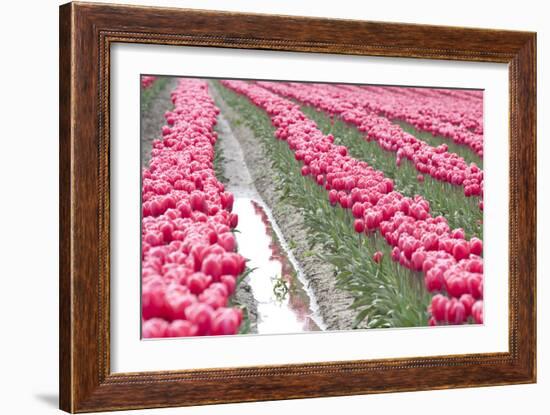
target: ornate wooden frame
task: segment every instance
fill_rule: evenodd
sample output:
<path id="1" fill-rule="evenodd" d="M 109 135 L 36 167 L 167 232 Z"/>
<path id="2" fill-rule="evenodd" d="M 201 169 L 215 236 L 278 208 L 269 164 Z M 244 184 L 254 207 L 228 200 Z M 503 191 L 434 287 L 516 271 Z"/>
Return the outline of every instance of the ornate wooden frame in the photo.
<path id="1" fill-rule="evenodd" d="M 79 412 L 297 398 L 536 382 L 536 33 L 268 15 L 98 4 L 70 3 L 60 7 L 60 406 L 64 411 Z M 109 75 L 110 45 L 117 42 L 202 46 L 471 61 L 509 63 L 510 107 L 510 233 L 509 352 L 398 359 L 297 364 L 241 368 L 135 373 L 110 373 L 109 303 Z"/>

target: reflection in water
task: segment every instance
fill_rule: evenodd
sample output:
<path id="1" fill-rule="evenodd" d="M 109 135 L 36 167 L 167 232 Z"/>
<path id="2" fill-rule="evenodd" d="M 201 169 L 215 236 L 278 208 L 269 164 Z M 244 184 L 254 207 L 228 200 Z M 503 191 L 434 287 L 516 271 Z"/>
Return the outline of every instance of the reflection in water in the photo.
<path id="1" fill-rule="evenodd" d="M 268 215 L 268 210 L 259 202 L 249 197 L 241 197 L 237 196 L 234 203 L 233 210 L 239 217 L 238 231 L 235 235 L 237 239 L 239 253 L 249 259 L 248 266 L 255 270 L 249 274 L 249 283 L 257 303 L 258 315 L 258 334 L 281 333 L 288 333 L 306 331 L 317 331 L 325 328 L 317 312 L 317 306 L 313 300 L 313 295 L 305 285 L 305 279 L 295 260 L 286 252 L 280 231 L 273 223 Z"/>

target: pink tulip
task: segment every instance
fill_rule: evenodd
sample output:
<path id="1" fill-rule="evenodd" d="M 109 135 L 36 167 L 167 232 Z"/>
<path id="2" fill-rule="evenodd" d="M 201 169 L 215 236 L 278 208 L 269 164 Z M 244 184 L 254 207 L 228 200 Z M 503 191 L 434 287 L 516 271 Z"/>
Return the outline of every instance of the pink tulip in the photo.
<path id="1" fill-rule="evenodd" d="M 446 321 L 452 324 L 461 324 L 465 321 L 466 317 L 466 313 L 464 305 L 454 297 L 450 302 L 446 310 Z"/>
<path id="2" fill-rule="evenodd" d="M 380 251 L 376 251 L 373 255 L 373 260 L 375 263 L 379 263 L 381 262 L 383 257 L 383 253 Z"/>
<path id="3" fill-rule="evenodd" d="M 221 308 L 215 311 L 212 318 L 212 335 L 230 335 L 238 333 L 238 328 L 241 322 L 242 316 L 239 309 Z"/>
<path id="4" fill-rule="evenodd" d="M 356 219 L 354 222 L 354 228 L 357 233 L 361 233 L 364 231 L 365 227 L 364 221 L 361 219 Z"/>
<path id="5" fill-rule="evenodd" d="M 475 300 L 471 294 L 466 293 L 461 296 L 459 300 L 463 305 L 465 309 L 465 314 L 467 318 L 471 313 L 472 307 L 475 301 Z"/>
<path id="6" fill-rule="evenodd" d="M 185 337 L 196 336 L 198 333 L 198 327 L 192 323 L 186 320 L 173 320 L 167 328 L 166 333 L 166 337 Z"/>
<path id="7" fill-rule="evenodd" d="M 475 237 L 472 237 L 470 241 L 470 252 L 475 255 L 481 255 L 483 250 L 483 244 L 481 240 Z"/>
<path id="8" fill-rule="evenodd" d="M 159 318 L 153 318 L 144 321 L 142 325 L 142 338 L 153 338 L 166 337 L 169 325 L 167 321 Z"/>
<path id="9" fill-rule="evenodd" d="M 454 245 L 453 250 L 452 248 L 452 253 L 456 260 L 460 260 L 468 257 L 470 253 L 470 247 L 467 241 L 462 240 Z"/>
<path id="10" fill-rule="evenodd" d="M 483 301 L 481 300 L 477 300 L 472 306 L 471 313 L 473 317 L 475 322 L 478 324 L 483 324 Z"/>
<path id="11" fill-rule="evenodd" d="M 432 299 L 431 306 L 430 305 L 432 316 L 438 321 L 446 321 L 447 308 L 449 305 L 449 299 L 440 294 L 436 294 Z"/>

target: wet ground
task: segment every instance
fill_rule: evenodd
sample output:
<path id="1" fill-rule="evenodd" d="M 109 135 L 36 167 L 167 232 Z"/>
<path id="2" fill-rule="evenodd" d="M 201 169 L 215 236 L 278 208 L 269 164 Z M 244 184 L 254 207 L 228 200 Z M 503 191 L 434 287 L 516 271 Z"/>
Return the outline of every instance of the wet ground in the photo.
<path id="1" fill-rule="evenodd" d="M 290 249 L 281 230 L 277 225 L 270 210 L 258 192 L 248 168 L 240 145 L 224 115 L 219 114 L 217 129 L 219 138 L 217 148 L 223 155 L 223 172 L 226 179 L 226 189 L 234 194 L 235 200 L 232 210 L 240 216 L 236 235 L 239 253 L 250 260 L 247 264 L 253 270 L 244 282 L 250 287 L 252 298 L 248 298 L 238 295 L 237 301 L 244 301 L 248 309 L 252 311 L 251 333 L 268 334 L 321 330 L 326 328 L 319 313 L 319 308 L 315 301 L 313 293 L 307 285 L 307 278 Z"/>

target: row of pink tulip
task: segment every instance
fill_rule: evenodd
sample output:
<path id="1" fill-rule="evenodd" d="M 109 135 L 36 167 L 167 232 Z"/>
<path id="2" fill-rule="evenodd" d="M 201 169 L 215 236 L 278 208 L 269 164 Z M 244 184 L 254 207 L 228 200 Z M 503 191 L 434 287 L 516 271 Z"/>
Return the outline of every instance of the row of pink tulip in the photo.
<path id="1" fill-rule="evenodd" d="M 142 77 L 141 75 L 141 87 L 144 89 L 151 87 L 156 80 L 158 78 L 155 76 L 147 76 L 143 75 Z"/>
<path id="2" fill-rule="evenodd" d="M 384 89 L 393 93 L 403 95 L 410 97 L 427 97 L 440 99 L 443 98 L 451 98 L 454 100 L 459 100 L 468 102 L 477 107 L 476 108 L 464 110 L 471 111 L 472 114 L 463 115 L 468 118 L 468 119 L 477 116 L 473 114 L 478 111 L 479 107 L 483 100 L 483 91 L 477 90 L 462 90 L 437 88 L 415 87 L 399 87 L 385 86 Z M 369 90 L 372 88 L 370 87 L 379 88 L 375 86 L 367 85 L 337 84 L 340 88 L 355 92 L 363 90 Z M 483 125 L 482 124 L 475 127 L 476 132 L 483 133 Z M 476 122 L 476 125 L 481 123 Z"/>
<path id="3" fill-rule="evenodd" d="M 452 98 L 454 100 L 461 100 L 466 101 L 474 105 L 478 105 L 482 103 L 483 99 L 483 91 L 479 90 L 470 90 L 454 89 L 436 88 L 414 87 L 407 88 L 397 87 L 387 87 L 395 92 L 404 93 L 404 94 L 426 96 L 435 98 L 448 97 Z"/>
<path id="4" fill-rule="evenodd" d="M 430 306 L 430 324 L 461 324 L 470 320 L 482 323 L 482 313 L 472 314 L 472 307 L 468 308 L 461 303 L 472 300 L 477 304 L 475 310 L 482 309 L 483 278 L 482 241 L 476 238 L 466 241 L 462 229 L 451 230 L 445 218 L 431 216 L 429 202 L 419 196 L 411 199 L 393 190 L 393 182 L 381 172 L 374 169 L 365 162 L 350 157 L 345 146 L 335 145 L 333 135 L 324 135 L 296 104 L 258 85 L 240 81 L 221 81 L 224 86 L 247 97 L 254 105 L 266 111 L 276 129 L 275 137 L 286 142 L 298 161 L 302 162 L 301 174 L 312 178 L 319 185 L 326 189 L 330 203 L 350 210 L 355 219 L 354 227 L 357 232 L 373 233 L 379 231 L 393 248 L 392 259 L 410 270 L 423 272 L 428 291 L 439 293 L 444 300 L 440 302 L 450 309 L 441 315 L 439 307 Z M 374 261 L 379 263 L 382 257 L 375 255 Z"/>
<path id="5" fill-rule="evenodd" d="M 368 109 L 368 103 L 363 94 L 353 94 L 337 87 L 325 84 L 288 83 L 276 82 L 257 82 L 261 86 L 285 97 L 294 99 L 335 116 L 339 116 L 343 120 L 356 126 L 362 132 L 366 134 L 365 139 L 369 141 L 376 141 L 380 147 L 387 151 L 395 152 L 397 166 L 401 163 L 402 159 L 407 159 L 411 161 L 419 173 L 429 175 L 437 180 L 463 187 L 465 196 L 483 196 L 483 171 L 475 163 L 467 164 L 463 158 L 454 153 L 449 153 L 446 143 L 435 148 L 405 132 L 386 118 L 378 115 Z"/>
<path id="6" fill-rule="evenodd" d="M 228 306 L 228 300 L 235 290 L 238 276 L 245 271 L 245 259 L 236 252 L 236 241 L 231 229 L 237 225 L 238 217 L 232 213 L 233 197 L 216 178 L 213 168 L 214 147 L 217 137 L 214 128 L 219 110 L 209 95 L 206 81 L 182 79 L 171 95 L 175 108 L 164 115 L 168 123 L 162 129 L 163 139 L 154 141 L 149 165 L 142 173 L 142 334 L 145 338 L 236 334 L 242 320 L 242 310 Z"/>
<path id="7" fill-rule="evenodd" d="M 417 130 L 452 139 L 455 143 L 469 147 L 472 152 L 483 159 L 483 91 L 454 90 L 448 89 L 380 86 L 337 84 L 336 86 L 342 90 L 356 94 L 365 94 L 369 97 L 368 108 L 373 111 L 390 119 L 395 122 L 404 121 L 414 126 Z"/>
<path id="8" fill-rule="evenodd" d="M 401 87 L 385 86 L 384 89 L 393 93 L 403 95 L 410 97 L 427 97 L 440 99 L 449 97 L 455 100 L 460 100 L 470 102 L 474 105 L 478 105 L 483 99 L 483 92 L 479 90 L 463 90 L 438 88 L 416 87 Z M 377 86 L 369 85 L 338 84 L 338 87 L 354 92 L 371 89 L 371 87 L 378 88 Z M 468 115 L 469 117 L 473 115 Z"/>
<path id="9" fill-rule="evenodd" d="M 393 120 L 402 120 L 412 125 L 419 130 L 452 139 L 455 143 L 469 147 L 478 156 L 483 157 L 483 102 L 475 99 L 470 100 L 458 99 L 453 95 L 429 94 L 420 88 L 402 88 L 366 86 L 355 92 L 365 94 L 365 98 L 368 102 L 369 109 L 380 115 L 383 115 Z"/>

